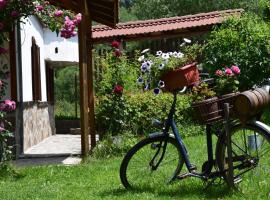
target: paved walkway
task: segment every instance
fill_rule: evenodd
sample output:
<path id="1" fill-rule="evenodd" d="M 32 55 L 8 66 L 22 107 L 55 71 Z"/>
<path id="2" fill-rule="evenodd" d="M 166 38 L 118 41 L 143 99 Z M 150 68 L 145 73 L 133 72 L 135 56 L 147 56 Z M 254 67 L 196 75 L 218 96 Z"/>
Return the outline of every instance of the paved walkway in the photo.
<path id="1" fill-rule="evenodd" d="M 72 165 L 81 163 L 81 159 L 79 156 L 81 153 L 81 135 L 58 134 L 52 136 L 45 139 L 40 143 L 30 148 L 26 151 L 24 155 L 22 155 L 20 159 L 14 161 L 14 164 L 18 166 L 41 165 L 61 164 L 68 165 Z"/>
<path id="2" fill-rule="evenodd" d="M 38 144 L 30 148 L 26 151 L 24 156 L 27 157 L 46 157 L 74 155 L 80 155 L 81 153 L 81 136 L 79 135 L 59 134 L 58 134 L 47 138 Z"/>

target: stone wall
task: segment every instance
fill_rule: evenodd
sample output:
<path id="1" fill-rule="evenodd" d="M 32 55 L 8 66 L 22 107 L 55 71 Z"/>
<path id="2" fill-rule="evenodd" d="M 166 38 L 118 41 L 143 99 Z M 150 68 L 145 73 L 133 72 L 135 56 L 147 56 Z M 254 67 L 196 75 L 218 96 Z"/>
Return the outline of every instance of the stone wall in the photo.
<path id="1" fill-rule="evenodd" d="M 25 151 L 29 148 L 39 143 L 46 138 L 54 134 L 55 134 L 55 124 L 54 119 L 53 106 L 46 102 L 26 102 L 28 103 L 24 103 L 23 110 L 23 151 Z"/>

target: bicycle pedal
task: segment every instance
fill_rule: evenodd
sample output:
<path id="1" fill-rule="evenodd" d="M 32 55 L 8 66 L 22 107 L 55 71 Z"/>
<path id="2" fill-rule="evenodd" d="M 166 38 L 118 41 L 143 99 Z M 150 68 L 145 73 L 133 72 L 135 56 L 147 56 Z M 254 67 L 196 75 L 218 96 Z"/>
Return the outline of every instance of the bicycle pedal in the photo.
<path id="1" fill-rule="evenodd" d="M 242 179 L 239 175 L 239 177 L 234 178 L 234 184 L 237 184 L 241 182 L 242 180 Z"/>
<path id="2" fill-rule="evenodd" d="M 191 174 L 189 173 L 183 173 L 179 175 L 176 177 L 176 178 L 181 180 L 187 178 L 191 176 Z"/>
<path id="3" fill-rule="evenodd" d="M 197 170 L 197 166 L 193 164 L 191 164 L 190 170 L 193 171 Z"/>

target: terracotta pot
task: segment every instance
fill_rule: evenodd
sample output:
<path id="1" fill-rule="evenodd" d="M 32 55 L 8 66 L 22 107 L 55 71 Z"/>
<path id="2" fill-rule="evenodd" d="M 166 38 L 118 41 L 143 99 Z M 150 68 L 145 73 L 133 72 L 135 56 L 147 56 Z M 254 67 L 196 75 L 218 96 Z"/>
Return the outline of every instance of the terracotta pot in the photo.
<path id="1" fill-rule="evenodd" d="M 234 103 L 234 107 L 235 113 L 240 120 L 244 122 L 260 113 L 270 102 L 270 97 L 269 93 L 265 90 L 261 88 L 257 88 L 257 89 L 243 92 L 237 96 Z"/>
<path id="2" fill-rule="evenodd" d="M 214 98 L 209 99 L 194 103 L 192 105 L 193 108 L 196 113 L 196 118 L 202 123 L 207 124 L 220 120 L 221 118 L 218 107 L 218 98 L 216 97 L 212 97 Z"/>
<path id="3" fill-rule="evenodd" d="M 199 72 L 196 65 L 198 64 L 195 61 L 194 63 L 172 70 L 162 75 L 160 79 L 165 82 L 165 90 L 168 91 L 172 91 L 183 88 L 185 86 L 191 86 L 197 84 L 199 81 Z"/>
<path id="4" fill-rule="evenodd" d="M 240 93 L 241 92 L 234 92 L 236 93 L 231 93 L 223 95 L 219 97 L 219 103 L 218 101 L 219 107 L 220 115 L 224 117 L 224 105 L 225 103 L 229 103 L 229 111 L 230 117 L 234 118 L 235 116 L 234 110 L 233 108 L 234 102 L 236 98 Z"/>

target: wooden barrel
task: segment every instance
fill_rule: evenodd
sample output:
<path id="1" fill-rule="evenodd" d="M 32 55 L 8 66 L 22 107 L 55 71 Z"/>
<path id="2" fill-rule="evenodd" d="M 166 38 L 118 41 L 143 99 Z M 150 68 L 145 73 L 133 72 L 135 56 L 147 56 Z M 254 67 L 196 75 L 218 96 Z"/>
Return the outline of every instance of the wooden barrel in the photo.
<path id="1" fill-rule="evenodd" d="M 237 96 L 234 102 L 234 106 L 235 114 L 242 120 L 246 120 L 254 116 L 260 112 L 262 111 L 262 109 L 266 107 L 270 102 L 270 97 L 269 93 L 265 90 L 261 88 L 257 88 L 257 89 L 243 92 Z"/>

